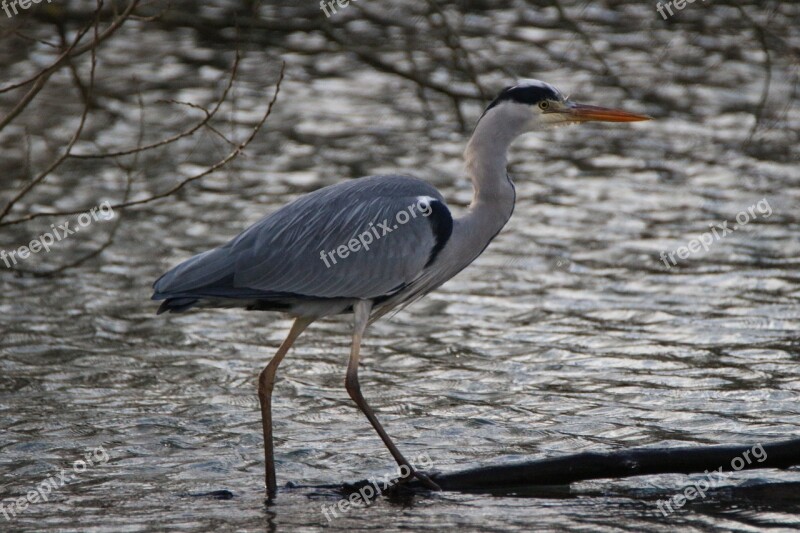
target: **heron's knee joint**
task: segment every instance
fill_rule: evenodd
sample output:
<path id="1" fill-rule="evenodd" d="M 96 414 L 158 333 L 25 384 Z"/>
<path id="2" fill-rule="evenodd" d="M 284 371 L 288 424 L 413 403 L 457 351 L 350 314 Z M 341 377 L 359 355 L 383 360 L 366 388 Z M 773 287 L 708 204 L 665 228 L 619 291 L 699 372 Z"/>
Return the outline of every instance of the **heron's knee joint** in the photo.
<path id="1" fill-rule="evenodd" d="M 258 382 L 259 390 L 271 388 L 274 384 L 275 378 L 275 372 L 268 366 L 260 373 Z"/>
<path id="2" fill-rule="evenodd" d="M 350 396 L 353 400 L 357 400 L 361 395 L 359 382 L 357 376 L 350 376 L 348 375 L 345 380 L 345 387 Z"/>

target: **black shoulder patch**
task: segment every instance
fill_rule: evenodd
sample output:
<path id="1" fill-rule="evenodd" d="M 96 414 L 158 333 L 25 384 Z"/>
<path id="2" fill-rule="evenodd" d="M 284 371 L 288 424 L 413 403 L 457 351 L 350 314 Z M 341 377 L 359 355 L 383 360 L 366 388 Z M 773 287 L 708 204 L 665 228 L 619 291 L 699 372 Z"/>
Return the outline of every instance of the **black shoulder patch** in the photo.
<path id="1" fill-rule="evenodd" d="M 445 204 L 438 200 L 430 201 L 431 213 L 428 218 L 436 243 L 430 253 L 428 260 L 425 265 L 426 268 L 431 265 L 443 248 L 451 236 L 453 228 L 453 221 L 451 213 Z"/>

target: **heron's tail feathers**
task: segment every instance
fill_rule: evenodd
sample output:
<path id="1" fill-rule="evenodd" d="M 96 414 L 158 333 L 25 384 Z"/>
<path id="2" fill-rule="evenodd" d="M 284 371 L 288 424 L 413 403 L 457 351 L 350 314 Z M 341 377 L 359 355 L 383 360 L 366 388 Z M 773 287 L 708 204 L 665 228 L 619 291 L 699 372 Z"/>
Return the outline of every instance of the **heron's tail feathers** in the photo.
<path id="1" fill-rule="evenodd" d="M 180 297 L 176 298 L 168 298 L 162 302 L 156 313 L 159 315 L 165 312 L 178 313 L 186 311 L 198 303 L 198 299 L 195 298 Z"/>

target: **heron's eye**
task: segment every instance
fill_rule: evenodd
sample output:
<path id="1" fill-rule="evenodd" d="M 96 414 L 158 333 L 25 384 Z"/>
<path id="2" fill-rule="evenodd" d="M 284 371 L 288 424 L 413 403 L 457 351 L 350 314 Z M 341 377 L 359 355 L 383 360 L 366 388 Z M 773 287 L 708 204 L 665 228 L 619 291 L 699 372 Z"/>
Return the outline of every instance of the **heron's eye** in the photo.
<path id="1" fill-rule="evenodd" d="M 545 110 L 549 108 L 550 107 L 550 103 L 547 101 L 542 101 L 538 104 L 540 109 Z"/>

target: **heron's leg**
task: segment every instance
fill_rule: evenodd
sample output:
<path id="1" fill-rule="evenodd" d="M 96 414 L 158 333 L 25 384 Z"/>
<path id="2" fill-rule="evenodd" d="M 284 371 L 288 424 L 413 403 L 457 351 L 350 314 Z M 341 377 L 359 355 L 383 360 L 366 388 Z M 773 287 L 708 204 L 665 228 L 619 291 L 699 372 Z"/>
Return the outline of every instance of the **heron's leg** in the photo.
<path id="1" fill-rule="evenodd" d="M 414 470 L 392 441 L 378 420 L 361 393 L 358 378 L 358 369 L 360 357 L 360 347 L 363 334 L 367 326 L 372 305 L 370 301 L 360 300 L 353 306 L 355 319 L 352 347 L 345 382 L 347 392 L 367 418 L 379 435 L 399 466 L 405 466 L 410 474 L 418 479 L 429 488 L 435 490 L 442 490 L 439 486 L 424 475 Z"/>
<path id="2" fill-rule="evenodd" d="M 271 406 L 271 398 L 277 369 L 284 357 L 301 333 L 312 323 L 313 319 L 298 317 L 294 322 L 286 338 L 271 360 L 260 374 L 258 384 L 258 392 L 261 408 L 264 441 L 265 461 L 265 477 L 268 499 L 274 498 L 276 491 L 276 480 L 273 448 Z"/>

